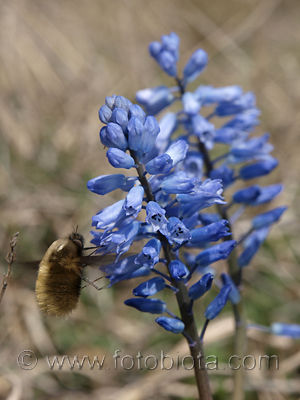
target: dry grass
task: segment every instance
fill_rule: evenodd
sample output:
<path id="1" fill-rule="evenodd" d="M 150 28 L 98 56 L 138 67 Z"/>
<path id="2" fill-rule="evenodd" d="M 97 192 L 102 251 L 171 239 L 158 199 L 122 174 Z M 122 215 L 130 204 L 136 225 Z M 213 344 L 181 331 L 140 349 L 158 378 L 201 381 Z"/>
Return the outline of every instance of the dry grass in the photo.
<path id="1" fill-rule="evenodd" d="M 217 86 L 238 84 L 256 93 L 263 123 L 258 132 L 270 131 L 281 166 L 270 178 L 273 182 L 284 181 L 286 192 L 275 202 L 288 204 L 290 208 L 282 223 L 274 230 L 268 242 L 273 250 L 266 245 L 247 272 L 246 295 L 249 301 L 248 314 L 268 323 L 277 320 L 299 323 L 300 316 L 299 307 L 300 285 L 298 236 L 300 215 L 298 206 L 300 162 L 299 152 L 300 100 L 300 3 L 296 0 L 233 0 L 219 1 L 141 0 L 89 1 L 71 0 L 2 0 L 0 4 L 0 131 L 2 135 L 0 153 L 0 187 L 1 211 L 0 242 L 3 256 L 7 254 L 11 233 L 20 231 L 17 253 L 19 259 L 39 259 L 52 240 L 68 233 L 76 224 L 87 238 L 92 215 L 113 201 L 113 195 L 100 198 L 86 190 L 86 180 L 111 170 L 105 160 L 105 152 L 99 144 L 97 111 L 107 95 L 120 94 L 134 100 L 135 90 L 164 83 L 172 84 L 171 80 L 161 73 L 147 51 L 147 43 L 175 30 L 181 38 L 181 67 L 195 48 L 203 47 L 211 57 L 209 67 L 201 77 L 202 82 Z M 37 310 L 33 291 L 36 272 L 13 267 L 14 273 L 1 305 L 0 341 L 1 345 L 0 399 L 71 398 L 107 399 L 194 398 L 194 392 L 182 370 L 162 377 L 157 372 L 91 371 L 85 368 L 76 375 L 68 372 L 50 372 L 44 357 L 48 354 L 111 355 L 119 347 L 123 354 L 135 355 L 140 348 L 145 354 L 159 354 L 161 348 L 175 352 L 179 349 L 181 357 L 187 350 L 149 323 L 150 318 L 125 309 L 123 303 L 132 289 L 131 283 L 121 284 L 119 291 L 105 290 L 99 293 L 88 288 L 83 296 L 83 303 L 68 321 L 43 320 Z M 300 391 L 297 375 L 300 367 L 299 343 L 250 332 L 249 354 L 262 354 L 266 351 L 274 351 L 282 361 L 280 372 L 249 374 L 249 388 L 255 388 L 257 394 L 248 399 L 298 399 Z M 17 354 L 24 349 L 35 350 L 41 360 L 33 371 L 22 371 L 16 363 Z M 213 381 L 217 400 L 230 398 L 226 395 L 232 384 L 230 375 L 214 373 Z M 210 336 L 221 330 L 223 334 L 207 352 L 228 348 L 230 343 L 230 333 L 216 325 L 211 327 Z M 0 271 L 6 272 L 7 267 L 3 257 Z M 275 380 L 272 387 L 268 384 L 273 376 Z"/>

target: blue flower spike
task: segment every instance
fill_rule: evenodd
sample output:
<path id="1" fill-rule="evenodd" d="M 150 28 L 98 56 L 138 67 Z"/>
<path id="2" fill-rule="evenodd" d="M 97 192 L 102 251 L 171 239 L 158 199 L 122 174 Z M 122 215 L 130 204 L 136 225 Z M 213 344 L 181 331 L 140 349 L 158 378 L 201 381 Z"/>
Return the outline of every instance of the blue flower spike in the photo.
<path id="1" fill-rule="evenodd" d="M 187 327 L 194 323 L 195 301 L 203 302 L 203 296 L 211 289 L 213 280 L 221 287 L 220 292 L 207 307 L 204 313 L 205 321 L 200 337 L 202 342 L 209 321 L 217 317 L 229 300 L 233 305 L 237 322 L 239 318 L 240 288 L 245 270 L 265 240 L 273 224 L 277 222 L 286 210 L 285 206 L 275 207 L 253 217 L 247 232 L 242 232 L 238 242 L 231 240 L 237 218 L 246 218 L 244 210 L 250 206 L 255 213 L 256 207 L 270 202 L 282 191 L 283 185 L 279 183 L 263 186 L 250 180 L 268 176 L 277 166 L 279 161 L 270 154 L 273 150 L 269 133 L 258 136 L 252 134 L 259 123 L 260 111 L 257 107 L 255 95 L 236 85 L 221 87 L 201 85 L 194 89 L 187 86 L 207 68 L 208 54 L 202 49 L 198 49 L 191 55 L 182 71 L 177 71 L 179 56 L 179 37 L 173 32 L 149 44 L 149 52 L 165 73 L 174 78 L 172 87 L 161 85 L 136 92 L 136 98 L 143 107 L 132 103 L 123 96 L 109 95 L 99 110 L 99 119 L 103 125 L 100 129 L 100 141 L 107 149 L 106 156 L 111 166 L 123 173 L 99 176 L 87 182 L 88 190 L 103 196 L 116 190 L 122 199 L 103 209 L 92 217 L 92 243 L 99 248 L 95 251 L 100 254 L 115 253 L 115 262 L 100 267 L 112 285 L 125 280 L 143 278 L 133 291 L 134 297 L 126 300 L 125 304 L 142 312 L 153 314 L 167 314 L 172 317 L 159 316 L 155 321 L 166 330 L 176 334 L 181 333 L 192 347 L 200 341 Z M 300 339 L 300 325 L 274 323 L 267 331 L 279 335 Z M 164 301 L 150 296 L 163 296 L 163 291 L 171 288 L 180 306 L 181 319 L 171 312 Z M 220 273 L 210 265 L 229 258 L 234 265 L 234 274 Z M 126 254 L 134 243 L 138 247 L 138 242 L 142 243 L 134 256 Z M 163 110 L 167 111 L 159 121 L 154 117 Z M 234 257 L 229 257 L 237 246 L 242 247 Z M 195 283 L 188 287 L 188 282 L 193 279 Z M 248 226 L 244 219 L 240 226 Z M 227 193 L 229 185 L 232 189 Z"/>

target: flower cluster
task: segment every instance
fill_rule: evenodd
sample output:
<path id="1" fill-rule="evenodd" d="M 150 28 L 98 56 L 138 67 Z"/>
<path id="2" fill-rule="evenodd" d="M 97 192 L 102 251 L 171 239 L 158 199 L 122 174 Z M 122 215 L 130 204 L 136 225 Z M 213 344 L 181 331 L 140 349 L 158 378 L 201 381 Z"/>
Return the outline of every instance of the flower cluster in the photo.
<path id="1" fill-rule="evenodd" d="M 256 106 L 254 93 L 244 93 L 241 87 L 235 85 L 219 88 L 202 84 L 192 92 L 187 91 L 187 85 L 198 77 L 208 64 L 208 54 L 202 49 L 196 50 L 185 65 L 182 78 L 178 78 L 179 38 L 175 33 L 161 37 L 161 42 L 152 42 L 149 47 L 150 54 L 164 71 L 176 80 L 176 87 L 161 86 L 140 90 L 135 97 L 145 110 L 121 96 L 108 96 L 99 111 L 99 119 L 104 125 L 100 131 L 100 141 L 108 149 L 106 154 L 109 162 L 114 168 L 132 170 L 130 177 L 121 173 L 100 176 L 89 181 L 87 185 L 89 190 L 102 196 L 120 188 L 125 194 L 125 198 L 102 210 L 93 217 L 92 243 L 98 247 L 101 253 L 116 252 L 116 262 L 100 268 L 106 273 L 111 285 L 123 280 L 146 276 L 151 277 L 133 290 L 133 298 L 126 300 L 125 304 L 144 312 L 170 315 L 157 317 L 156 322 L 168 331 L 185 334 L 184 318 L 180 318 L 169 311 L 165 302 L 152 296 L 163 290 L 170 290 L 175 294 L 186 289 L 190 302 L 186 311 L 192 313 L 193 303 L 210 290 L 213 280 L 220 289 L 219 293 L 207 307 L 204 314 L 207 321 L 216 317 L 229 299 L 234 306 L 240 302 L 239 289 L 242 269 L 247 266 L 266 238 L 272 225 L 278 220 L 287 207 L 277 207 L 254 217 L 249 224 L 249 230 L 237 241 L 233 240 L 231 227 L 247 207 L 255 207 L 269 202 L 282 191 L 283 185 L 277 184 L 262 187 L 255 183 L 234 191 L 232 197 L 224 199 L 223 190 L 237 183 L 244 183 L 269 174 L 279 162 L 270 154 L 274 147 L 269 143 L 269 133 L 255 138 L 250 136 L 259 121 L 260 112 Z M 218 261 L 227 259 L 232 251 L 239 253 L 236 268 L 218 278 L 218 273 L 210 266 Z M 176 102 L 182 104 L 178 112 L 168 112 L 157 122 L 155 115 Z M 144 240 L 144 246 L 139 254 L 126 254 L 133 242 Z M 226 122 L 215 125 L 212 121 L 217 118 L 226 117 Z"/>

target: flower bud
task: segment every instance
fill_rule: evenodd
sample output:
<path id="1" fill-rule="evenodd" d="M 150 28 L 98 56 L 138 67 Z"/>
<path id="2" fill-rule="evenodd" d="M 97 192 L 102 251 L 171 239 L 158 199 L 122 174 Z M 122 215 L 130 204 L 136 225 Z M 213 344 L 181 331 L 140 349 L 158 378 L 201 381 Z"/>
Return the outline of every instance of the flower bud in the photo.
<path id="1" fill-rule="evenodd" d="M 91 191 L 100 195 L 104 195 L 116 189 L 120 188 L 125 185 L 126 181 L 125 175 L 121 174 L 114 174 L 112 175 L 103 175 L 92 179 L 88 181 L 87 186 L 87 188 Z"/>
<path id="2" fill-rule="evenodd" d="M 144 89 L 137 92 L 136 97 L 137 101 L 144 106 L 148 115 L 156 115 L 166 107 L 172 104 L 175 98 L 173 94 L 170 89 L 165 86 L 159 86 L 157 87 Z"/>
<path id="3" fill-rule="evenodd" d="M 221 238 L 225 236 L 231 235 L 231 232 L 228 232 L 229 228 L 227 227 L 228 221 L 223 219 L 219 221 L 200 228 L 193 229 L 190 231 L 191 235 L 191 239 L 189 242 L 190 245 L 197 246 L 202 245 L 206 242 L 218 241 Z"/>
<path id="4" fill-rule="evenodd" d="M 241 203 L 248 204 L 255 201 L 257 199 L 261 192 L 260 187 L 257 185 L 253 185 L 246 188 L 240 190 L 234 193 L 233 197 L 233 201 L 236 203 L 240 204 Z"/>
<path id="5" fill-rule="evenodd" d="M 197 77 L 205 68 L 208 62 L 208 56 L 206 52 L 202 49 L 198 49 L 192 54 L 185 67 L 184 68 L 183 72 L 184 78 L 185 78 L 190 82 L 197 78 Z"/>
<path id="6" fill-rule="evenodd" d="M 231 285 L 231 290 L 229 294 L 229 299 L 231 302 L 231 303 L 235 305 L 239 303 L 241 298 L 240 293 L 238 289 L 234 283 L 232 279 L 229 274 L 222 273 L 221 276 L 222 281 L 224 286 L 229 285 L 227 284 Z"/>
<path id="7" fill-rule="evenodd" d="M 286 211 L 287 207 L 286 206 L 282 206 L 258 215 L 252 219 L 252 225 L 254 229 L 258 229 L 264 227 L 264 226 L 268 226 L 278 221 L 283 213 Z"/>
<path id="8" fill-rule="evenodd" d="M 112 113 L 111 118 L 111 122 L 118 124 L 121 127 L 123 132 L 126 133 L 127 131 L 128 118 L 128 114 L 127 111 L 121 108 L 115 108 Z"/>
<path id="9" fill-rule="evenodd" d="M 200 266 L 207 266 L 210 264 L 222 259 L 226 259 L 230 253 L 234 248 L 236 245 L 236 241 L 234 240 L 230 240 L 213 246 L 201 252 L 196 258 L 196 263 Z"/>
<path id="10" fill-rule="evenodd" d="M 210 273 L 207 273 L 197 282 L 191 286 L 188 292 L 188 295 L 191 300 L 196 300 L 201 297 L 209 290 L 210 290 L 214 276 Z"/>
<path id="11" fill-rule="evenodd" d="M 266 160 L 261 161 L 242 167 L 239 171 L 239 175 L 243 180 L 247 180 L 263 176 L 269 174 L 278 164 L 278 160 L 272 157 L 270 157 Z"/>
<path id="12" fill-rule="evenodd" d="M 180 319 L 175 318 L 171 318 L 163 316 L 159 317 L 158 317 L 155 321 L 166 330 L 176 334 L 180 333 L 185 329 L 185 325 L 184 324 Z"/>
<path id="13" fill-rule="evenodd" d="M 104 105 L 99 109 L 99 113 L 98 113 L 100 121 L 105 124 L 111 122 L 111 118 L 112 112 L 110 108 L 106 105 Z"/>
<path id="14" fill-rule="evenodd" d="M 191 116 L 197 115 L 200 110 L 201 106 L 201 105 L 197 100 L 194 94 L 190 92 L 185 92 L 182 97 L 183 107 L 184 112 L 188 115 Z"/>
<path id="15" fill-rule="evenodd" d="M 133 294 L 136 296 L 147 298 L 149 296 L 151 296 L 164 289 L 165 287 L 165 280 L 161 277 L 155 277 L 143 283 L 142 283 L 137 287 L 133 290 Z"/>
<path id="16" fill-rule="evenodd" d="M 142 312 L 146 312 L 154 314 L 161 314 L 165 312 L 166 310 L 166 303 L 158 299 L 137 298 L 132 298 L 125 301 L 124 304 L 132 307 Z"/>
<path id="17" fill-rule="evenodd" d="M 169 270 L 172 277 L 175 281 L 180 281 L 184 278 L 188 276 L 189 272 L 189 270 L 181 261 L 177 260 L 172 260 L 169 264 Z"/>
<path id="18" fill-rule="evenodd" d="M 109 148 L 106 154 L 107 157 L 111 165 L 116 168 L 122 168 L 129 169 L 133 167 L 134 165 L 134 160 L 130 155 L 119 149 L 115 148 Z"/>
<path id="19" fill-rule="evenodd" d="M 120 125 L 119 125 L 115 123 L 111 122 L 107 124 L 107 129 L 106 131 L 109 141 L 113 143 L 115 147 L 116 147 L 124 151 L 128 148 L 128 143 L 123 131 Z"/>
<path id="20" fill-rule="evenodd" d="M 204 315 L 206 319 L 211 320 L 215 318 L 222 310 L 226 304 L 231 290 L 232 290 L 232 288 L 230 284 L 223 286 L 219 293 L 215 298 L 208 306 L 205 311 Z"/>

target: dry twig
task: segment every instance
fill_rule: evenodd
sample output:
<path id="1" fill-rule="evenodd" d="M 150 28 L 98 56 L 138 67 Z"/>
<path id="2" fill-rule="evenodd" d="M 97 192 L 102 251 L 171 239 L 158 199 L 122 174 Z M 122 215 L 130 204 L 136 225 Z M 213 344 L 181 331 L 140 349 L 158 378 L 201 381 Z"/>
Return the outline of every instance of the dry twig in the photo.
<path id="1" fill-rule="evenodd" d="M 0 295 L 0 304 L 1 302 L 8 284 L 12 275 L 11 268 L 12 265 L 15 259 L 16 253 L 15 255 L 15 250 L 16 244 L 17 246 L 19 232 L 16 232 L 16 233 L 12 235 L 10 242 L 10 250 L 7 254 L 5 258 L 8 264 L 8 269 L 6 274 L 4 275 L 2 289 Z"/>

